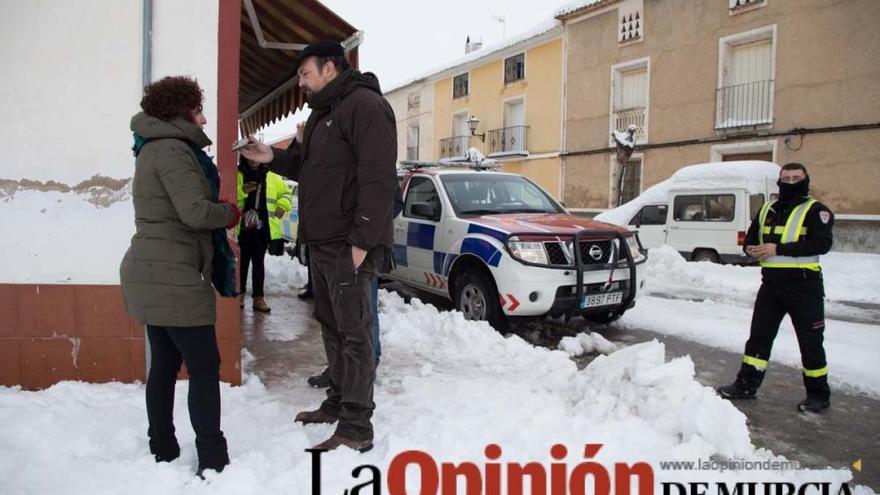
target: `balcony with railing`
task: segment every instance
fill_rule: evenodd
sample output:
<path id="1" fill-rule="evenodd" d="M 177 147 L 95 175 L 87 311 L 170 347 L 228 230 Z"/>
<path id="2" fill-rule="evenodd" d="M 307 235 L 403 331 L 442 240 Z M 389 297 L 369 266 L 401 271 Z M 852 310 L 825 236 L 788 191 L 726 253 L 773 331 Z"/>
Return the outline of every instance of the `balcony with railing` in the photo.
<path id="1" fill-rule="evenodd" d="M 493 157 L 516 155 L 526 156 L 529 154 L 528 147 L 528 134 L 529 126 L 520 125 L 490 130 L 488 134 L 488 156 Z"/>
<path id="2" fill-rule="evenodd" d="M 463 135 L 442 139 L 440 141 L 440 159 L 452 159 L 461 160 L 466 158 L 468 150 L 470 146 L 470 140 L 471 136 L 467 135 Z"/>
<path id="3" fill-rule="evenodd" d="M 418 160 L 419 158 L 419 147 L 417 146 L 408 146 L 406 149 L 406 154 L 407 160 Z"/>
<path id="4" fill-rule="evenodd" d="M 715 129 L 721 130 L 760 126 L 772 124 L 773 108 L 772 108 L 774 85 L 773 79 L 718 88 L 716 92 L 716 104 L 717 108 Z"/>
<path id="5" fill-rule="evenodd" d="M 630 125 L 635 125 L 636 129 L 634 136 L 635 140 L 641 142 L 645 140 L 646 134 L 646 121 L 647 107 L 636 107 L 632 108 L 624 109 L 614 111 L 613 119 L 613 129 L 624 131 L 628 129 Z"/>

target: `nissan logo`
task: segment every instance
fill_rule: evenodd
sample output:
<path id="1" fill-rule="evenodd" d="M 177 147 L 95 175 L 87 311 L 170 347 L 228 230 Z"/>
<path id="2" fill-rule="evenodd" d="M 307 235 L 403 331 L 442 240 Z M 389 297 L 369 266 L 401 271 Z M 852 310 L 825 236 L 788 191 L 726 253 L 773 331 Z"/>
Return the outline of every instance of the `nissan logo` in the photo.
<path id="1" fill-rule="evenodd" d="M 600 246 L 594 244 L 590 246 L 588 253 L 592 259 L 597 261 L 601 260 L 603 256 L 603 252 Z"/>

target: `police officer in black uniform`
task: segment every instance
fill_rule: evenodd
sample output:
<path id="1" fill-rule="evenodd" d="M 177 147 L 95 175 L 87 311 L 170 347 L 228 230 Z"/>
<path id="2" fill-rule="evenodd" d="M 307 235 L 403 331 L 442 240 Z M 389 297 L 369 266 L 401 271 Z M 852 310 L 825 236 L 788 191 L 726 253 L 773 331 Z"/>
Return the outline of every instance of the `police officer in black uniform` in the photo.
<path id="1" fill-rule="evenodd" d="M 804 166 L 798 163 L 788 163 L 780 170 L 778 201 L 766 203 L 750 225 L 744 244 L 744 252 L 759 260 L 762 267 L 762 283 L 755 301 L 749 338 L 745 346 L 743 362 L 734 383 L 717 389 L 719 396 L 728 399 L 753 399 L 764 377 L 773 344 L 783 317 L 788 313 L 794 326 L 801 353 L 806 398 L 797 405 L 799 411 L 818 412 L 830 407 L 830 391 L 827 379 L 828 372 L 823 342 L 825 325 L 823 296 L 824 292 L 819 256 L 828 252 L 832 245 L 833 213 L 825 205 L 809 197 L 809 176 Z"/>

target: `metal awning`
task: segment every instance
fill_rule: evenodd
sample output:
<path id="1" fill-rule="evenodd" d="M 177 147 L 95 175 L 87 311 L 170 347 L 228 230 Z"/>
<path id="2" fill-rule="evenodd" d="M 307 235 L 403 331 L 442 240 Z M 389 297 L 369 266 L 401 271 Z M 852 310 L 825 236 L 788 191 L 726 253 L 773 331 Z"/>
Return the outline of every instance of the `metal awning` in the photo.
<path id="1" fill-rule="evenodd" d="M 293 62 L 307 44 L 320 40 L 336 40 L 344 44 L 351 65 L 357 68 L 357 48 L 362 38 L 362 33 L 316 0 L 242 0 L 239 99 L 239 127 L 242 135 L 248 135 L 265 125 L 285 117 L 295 108 L 300 108 L 305 100 L 298 88 Z"/>

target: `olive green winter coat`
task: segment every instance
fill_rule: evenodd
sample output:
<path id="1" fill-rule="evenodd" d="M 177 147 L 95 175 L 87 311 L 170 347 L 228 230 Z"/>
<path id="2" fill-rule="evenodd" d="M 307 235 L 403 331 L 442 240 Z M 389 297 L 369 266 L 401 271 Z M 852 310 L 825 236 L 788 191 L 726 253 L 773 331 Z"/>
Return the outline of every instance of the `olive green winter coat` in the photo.
<path id="1" fill-rule="evenodd" d="M 148 325 L 182 327 L 212 325 L 216 322 L 215 292 L 211 282 L 213 251 L 211 229 L 223 227 L 232 222 L 234 214 L 230 205 L 212 202 L 210 187 L 202 169 L 187 141 L 203 148 L 212 143 L 198 126 L 182 118 L 166 121 L 140 113 L 131 119 L 131 130 L 148 140 L 137 156 L 132 189 L 136 230 L 120 267 L 120 279 L 127 309 L 138 321 Z"/>

